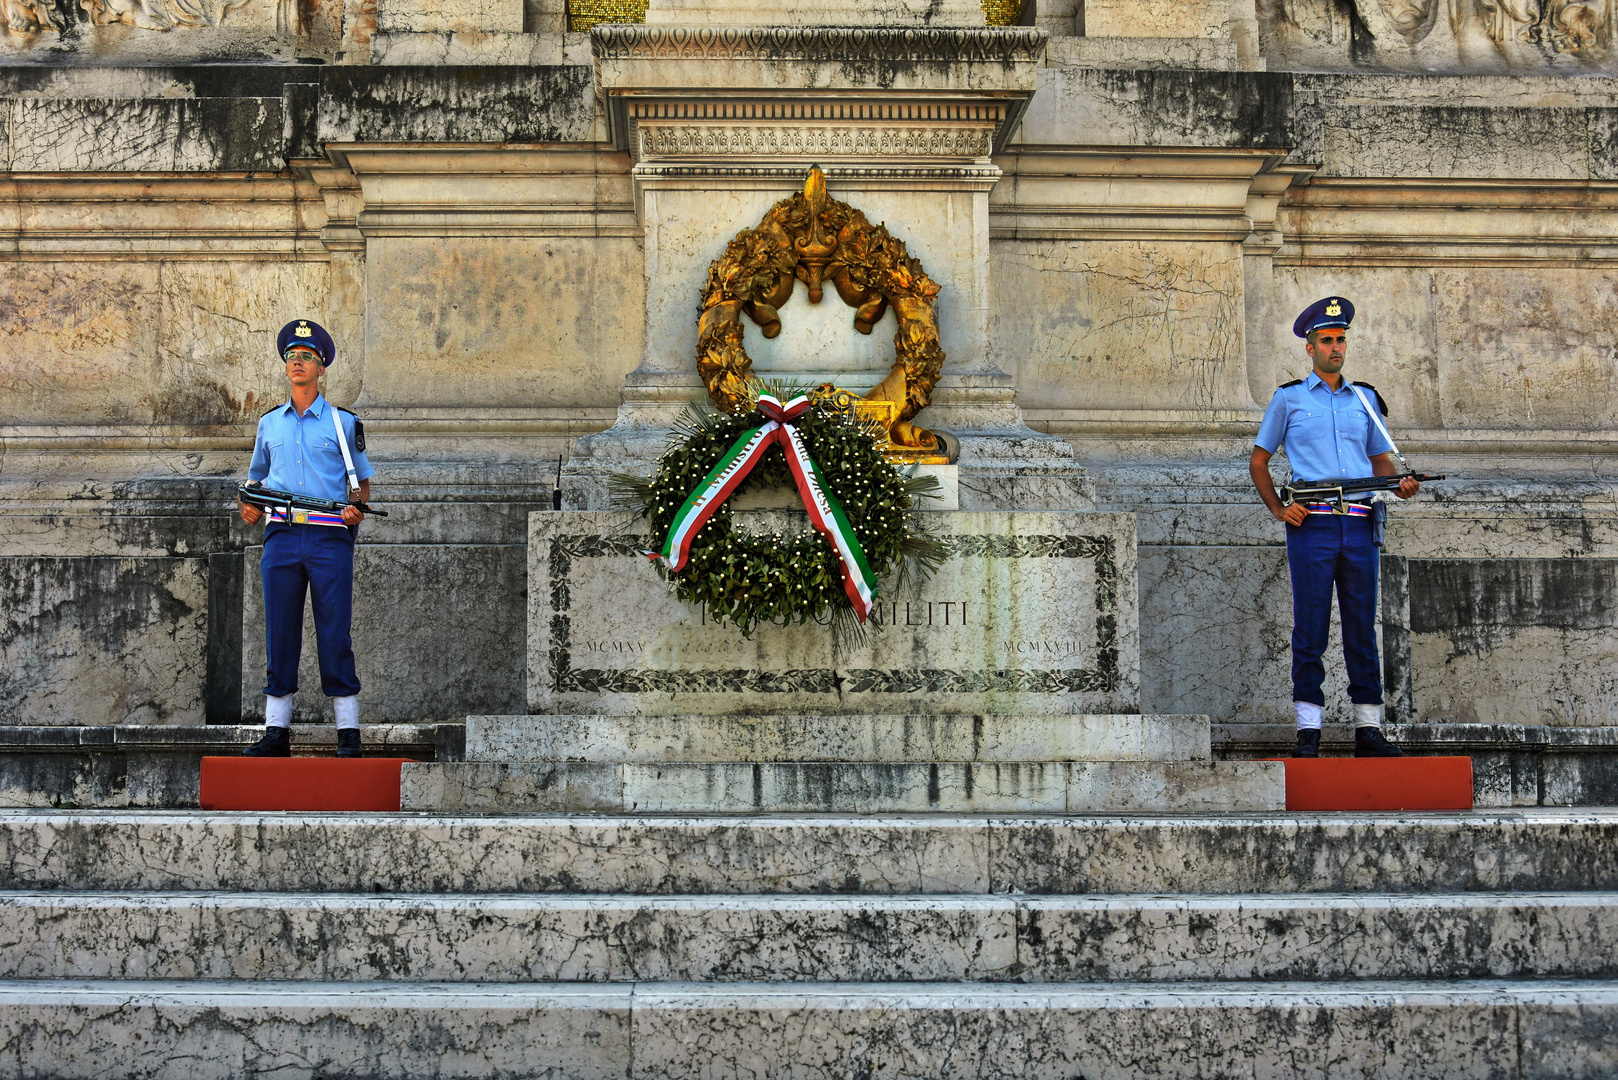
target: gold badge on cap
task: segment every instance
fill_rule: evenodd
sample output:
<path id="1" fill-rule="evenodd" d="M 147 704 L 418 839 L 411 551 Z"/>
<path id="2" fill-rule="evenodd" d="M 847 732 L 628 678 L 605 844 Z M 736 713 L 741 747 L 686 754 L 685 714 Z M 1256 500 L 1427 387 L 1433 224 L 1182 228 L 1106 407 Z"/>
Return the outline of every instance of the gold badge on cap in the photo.
<path id="1" fill-rule="evenodd" d="M 1342 313 L 1342 308 L 1339 302 L 1334 299 L 1328 305 L 1325 309 L 1325 314 L 1330 317 L 1339 317 Z"/>
<path id="2" fill-rule="evenodd" d="M 307 338 L 312 336 L 312 331 L 306 322 L 300 321 L 299 325 L 295 328 L 294 333 L 296 337 Z"/>

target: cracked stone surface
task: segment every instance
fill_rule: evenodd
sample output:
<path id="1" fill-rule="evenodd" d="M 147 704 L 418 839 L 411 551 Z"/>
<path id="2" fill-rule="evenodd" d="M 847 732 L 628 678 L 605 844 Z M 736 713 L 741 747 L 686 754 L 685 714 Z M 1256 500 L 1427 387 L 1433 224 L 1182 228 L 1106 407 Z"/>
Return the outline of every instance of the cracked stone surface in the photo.
<path id="1" fill-rule="evenodd" d="M 348 895 L 177 893 L 142 896 L 0 892 L 0 978 L 510 981 L 897 981 L 1194 981 L 1216 979 L 1618 977 L 1618 894 L 1298 895 L 1055 897 L 626 897 L 445 895 L 374 897 Z"/>
<path id="2" fill-rule="evenodd" d="M 201 723 L 208 614 L 207 564 L 205 559 L 0 558 L 0 699 L 0 723 L 77 724 L 87 715 L 109 723 Z"/>
<path id="3" fill-rule="evenodd" d="M 0 887 L 12 889 L 249 890 L 339 892 L 842 893 L 1005 893 L 1101 895 L 1119 893 L 1618 891 L 1618 814 L 1610 810 L 1523 809 L 1450 814 L 1211 815 L 1170 818 L 1099 816 L 736 817 L 343 815 L 0 811 Z"/>

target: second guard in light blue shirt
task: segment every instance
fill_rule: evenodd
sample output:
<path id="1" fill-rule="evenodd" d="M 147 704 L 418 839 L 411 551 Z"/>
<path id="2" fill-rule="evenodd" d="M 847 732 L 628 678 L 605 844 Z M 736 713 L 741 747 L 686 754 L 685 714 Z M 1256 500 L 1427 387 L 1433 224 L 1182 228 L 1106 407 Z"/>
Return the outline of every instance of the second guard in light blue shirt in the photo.
<path id="1" fill-rule="evenodd" d="M 1254 444 L 1273 454 L 1284 445 L 1295 482 L 1312 482 L 1373 476 L 1372 458 L 1393 451 L 1393 445 L 1385 438 L 1345 378 L 1336 391 L 1312 370 L 1306 378 L 1280 387 L 1270 399 Z M 1379 402 L 1375 389 L 1361 384 L 1361 392 L 1370 403 Z"/>

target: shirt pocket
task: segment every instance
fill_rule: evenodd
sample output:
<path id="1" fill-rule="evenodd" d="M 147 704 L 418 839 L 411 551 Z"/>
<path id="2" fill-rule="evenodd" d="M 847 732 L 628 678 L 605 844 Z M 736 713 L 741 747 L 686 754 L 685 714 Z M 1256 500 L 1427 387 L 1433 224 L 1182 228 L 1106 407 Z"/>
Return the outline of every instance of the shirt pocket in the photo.
<path id="1" fill-rule="evenodd" d="M 1338 416 L 1338 428 L 1341 435 L 1355 445 L 1363 446 L 1367 445 L 1370 428 L 1370 421 L 1363 408 L 1357 407 L 1346 411 Z"/>

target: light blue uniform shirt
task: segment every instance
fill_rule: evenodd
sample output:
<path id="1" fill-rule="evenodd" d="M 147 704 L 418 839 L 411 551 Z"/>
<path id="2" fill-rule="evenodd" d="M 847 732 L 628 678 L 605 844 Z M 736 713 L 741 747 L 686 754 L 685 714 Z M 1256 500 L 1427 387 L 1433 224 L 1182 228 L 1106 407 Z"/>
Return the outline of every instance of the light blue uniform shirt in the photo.
<path id="1" fill-rule="evenodd" d="M 1294 482 L 1316 482 L 1324 480 L 1362 478 L 1374 475 L 1370 458 L 1392 451 L 1392 446 L 1374 423 L 1345 377 L 1335 393 L 1313 370 L 1300 384 L 1280 387 L 1271 398 L 1254 444 L 1272 454 L 1284 444 Z M 1377 407 L 1376 391 L 1360 388 L 1373 409 Z"/>
<path id="2" fill-rule="evenodd" d="M 308 411 L 300 416 L 290 401 L 260 417 L 249 475 L 250 479 L 264 483 L 267 487 L 330 500 L 348 501 L 346 470 L 332 420 L 333 412 L 339 419 L 353 459 L 357 479 L 363 481 L 375 475 L 363 451 L 356 446 L 355 417 L 330 405 L 323 396 L 318 394 Z"/>

